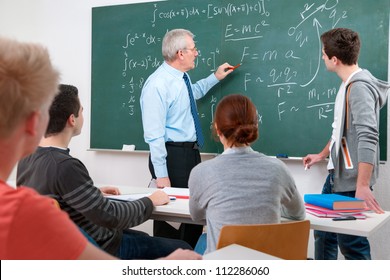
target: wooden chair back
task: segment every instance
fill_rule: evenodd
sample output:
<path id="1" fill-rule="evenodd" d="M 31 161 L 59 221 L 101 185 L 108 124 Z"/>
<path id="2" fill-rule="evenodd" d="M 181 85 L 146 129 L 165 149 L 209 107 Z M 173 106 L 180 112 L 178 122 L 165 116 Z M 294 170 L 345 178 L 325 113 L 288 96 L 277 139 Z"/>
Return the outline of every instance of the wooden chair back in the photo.
<path id="1" fill-rule="evenodd" d="M 310 221 L 306 220 L 300 221 L 284 222 L 277 224 L 263 224 L 227 225 L 223 226 L 220 233 L 217 249 L 222 248 L 231 244 L 237 244 L 269 254 L 287 260 L 307 260 L 307 255 L 310 226 Z"/>

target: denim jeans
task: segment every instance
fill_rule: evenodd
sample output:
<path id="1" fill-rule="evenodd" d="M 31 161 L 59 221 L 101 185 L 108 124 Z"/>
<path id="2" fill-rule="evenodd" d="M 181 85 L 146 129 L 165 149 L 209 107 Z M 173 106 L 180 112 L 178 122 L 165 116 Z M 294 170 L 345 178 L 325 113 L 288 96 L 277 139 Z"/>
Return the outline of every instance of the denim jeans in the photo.
<path id="1" fill-rule="evenodd" d="M 99 246 L 95 240 L 80 227 L 78 227 L 82 234 L 86 237 L 88 241 L 94 245 L 99 248 Z"/>
<path id="2" fill-rule="evenodd" d="M 207 248 L 207 234 L 205 233 L 203 233 L 199 238 L 196 245 L 194 249 L 194 251 L 201 255 L 205 255 L 204 254 Z"/>
<path id="3" fill-rule="evenodd" d="M 353 235 L 339 234 L 314 230 L 315 248 L 315 260 L 337 260 L 338 256 L 338 245 L 341 252 L 347 260 L 371 260 L 370 245 L 366 237 L 354 236 Z M 327 178 L 322 190 L 322 194 L 333 193 L 333 173 L 330 173 Z M 353 197 L 355 197 L 355 191 L 351 191 L 347 192 L 337 192 L 337 194 Z"/>
<path id="4" fill-rule="evenodd" d="M 134 259 L 155 259 L 167 256 L 174 251 L 179 248 L 186 249 L 193 249 L 190 245 L 184 241 L 180 240 L 157 237 L 153 237 L 143 232 L 129 229 L 124 231 L 123 234 L 120 247 L 116 255 L 118 258 L 127 260 Z"/>

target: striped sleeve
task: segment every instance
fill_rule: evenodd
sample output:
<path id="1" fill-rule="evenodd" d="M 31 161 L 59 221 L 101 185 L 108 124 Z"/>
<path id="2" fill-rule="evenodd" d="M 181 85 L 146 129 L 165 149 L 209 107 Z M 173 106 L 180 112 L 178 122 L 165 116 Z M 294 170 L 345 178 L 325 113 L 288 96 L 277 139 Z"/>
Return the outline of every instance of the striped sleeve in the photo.
<path id="1" fill-rule="evenodd" d="M 70 160 L 59 169 L 58 180 L 60 194 L 66 205 L 69 209 L 65 209 L 73 220 L 72 215 L 78 217 L 80 213 L 92 222 L 103 227 L 121 229 L 126 229 L 141 224 L 149 218 L 153 210 L 153 205 L 151 200 L 146 197 L 135 201 L 123 202 L 112 201 L 104 197 L 100 189 L 94 186 L 93 182 L 89 175 L 87 170 L 83 164 L 77 160 Z"/>

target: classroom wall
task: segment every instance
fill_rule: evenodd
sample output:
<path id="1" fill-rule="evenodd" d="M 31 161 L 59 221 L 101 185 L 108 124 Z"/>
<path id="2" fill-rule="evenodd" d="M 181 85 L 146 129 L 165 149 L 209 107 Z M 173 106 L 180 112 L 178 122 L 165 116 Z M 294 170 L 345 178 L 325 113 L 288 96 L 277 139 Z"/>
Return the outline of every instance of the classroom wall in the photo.
<path id="1" fill-rule="evenodd" d="M 96 184 L 103 185 L 116 185 L 147 186 L 150 176 L 147 167 L 148 153 L 99 152 L 93 151 L 88 151 L 89 147 L 91 80 L 91 7 L 130 3 L 143 2 L 148 1 L 89 0 L 91 1 L 69 0 L 0 0 L 0 36 L 6 36 L 21 40 L 38 42 L 46 45 L 50 52 L 54 63 L 61 72 L 61 82 L 75 85 L 79 88 L 80 98 L 84 108 L 84 127 L 81 135 L 74 138 L 70 146 L 72 154 L 84 162 Z M 301 193 L 320 193 L 326 174 L 326 162 L 313 167 L 309 171 L 304 171 L 300 160 L 285 160 L 294 177 Z M 390 259 L 390 223 L 388 223 L 370 237 L 373 259 Z M 384 210 L 390 211 L 390 164 L 386 163 L 380 167 L 380 178 L 375 188 L 375 195 Z M 311 239 L 309 250 L 309 256 L 313 257 L 313 244 Z M 142 227 L 150 232 L 150 222 Z M 210 159 L 211 155 L 203 155 L 203 160 Z M 9 179 L 15 181 L 15 171 Z M 369 69 L 370 65 L 360 65 Z"/>

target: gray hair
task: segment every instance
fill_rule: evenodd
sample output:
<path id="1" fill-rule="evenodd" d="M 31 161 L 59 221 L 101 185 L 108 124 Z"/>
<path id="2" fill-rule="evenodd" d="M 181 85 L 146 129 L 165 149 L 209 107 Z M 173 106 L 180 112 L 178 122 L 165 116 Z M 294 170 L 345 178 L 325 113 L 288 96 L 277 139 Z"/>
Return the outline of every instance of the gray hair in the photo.
<path id="1" fill-rule="evenodd" d="M 193 33 L 188 30 L 182 29 L 173 29 L 165 34 L 162 44 L 162 54 L 165 60 L 168 61 L 173 61 L 178 51 L 187 47 L 187 43 L 186 39 L 188 36 L 192 38 L 194 38 L 194 37 Z"/>

